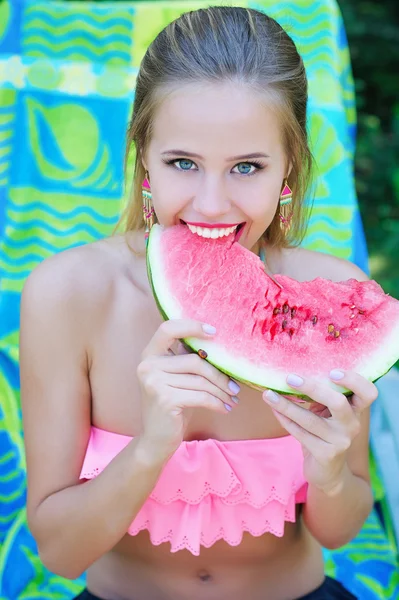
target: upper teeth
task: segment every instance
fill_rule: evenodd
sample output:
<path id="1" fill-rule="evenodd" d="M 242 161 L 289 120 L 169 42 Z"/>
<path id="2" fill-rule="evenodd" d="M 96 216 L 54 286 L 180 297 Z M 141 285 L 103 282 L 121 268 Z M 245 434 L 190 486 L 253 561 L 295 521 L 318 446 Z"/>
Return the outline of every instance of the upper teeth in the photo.
<path id="1" fill-rule="evenodd" d="M 195 233 L 202 237 L 215 239 L 217 238 L 226 236 L 234 232 L 237 226 L 226 228 L 208 228 L 191 225 L 187 224 L 191 232 Z"/>

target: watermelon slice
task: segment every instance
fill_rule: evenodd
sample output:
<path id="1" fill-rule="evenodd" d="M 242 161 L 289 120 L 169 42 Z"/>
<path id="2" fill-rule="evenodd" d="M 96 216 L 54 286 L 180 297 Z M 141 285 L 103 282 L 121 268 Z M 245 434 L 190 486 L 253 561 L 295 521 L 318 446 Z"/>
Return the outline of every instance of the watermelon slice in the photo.
<path id="1" fill-rule="evenodd" d="M 258 389 L 270 389 L 301 396 L 286 384 L 286 376 L 292 372 L 324 382 L 335 389 L 348 393 L 349 391 L 331 382 L 328 375 L 331 368 L 352 369 L 373 382 L 386 373 L 399 357 L 399 302 L 387 295 L 375 281 L 358 282 L 354 279 L 338 283 L 322 278 L 307 282 L 299 282 L 286 276 L 274 275 L 275 281 L 267 275 L 260 259 L 235 241 L 235 234 L 216 239 L 206 239 L 191 232 L 186 225 L 178 225 L 166 228 L 154 224 L 150 234 L 147 252 L 147 268 L 155 299 L 164 319 L 192 318 L 215 326 L 218 334 L 211 340 L 188 338 L 183 341 L 195 351 L 204 350 L 208 361 L 235 379 Z"/>

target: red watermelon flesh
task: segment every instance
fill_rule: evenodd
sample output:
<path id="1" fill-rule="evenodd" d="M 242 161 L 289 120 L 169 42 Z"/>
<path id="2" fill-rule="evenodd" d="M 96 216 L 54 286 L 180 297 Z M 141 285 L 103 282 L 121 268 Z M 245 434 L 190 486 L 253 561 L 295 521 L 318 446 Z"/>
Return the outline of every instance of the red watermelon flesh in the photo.
<path id="1" fill-rule="evenodd" d="M 217 333 L 213 340 L 185 339 L 186 343 L 196 351 L 203 349 L 208 355 L 207 360 L 236 379 L 259 389 L 267 388 L 293 393 L 292 389 L 286 383 L 286 376 L 291 372 L 323 381 L 338 389 L 343 390 L 331 382 L 328 376 L 330 369 L 353 369 L 373 382 L 385 373 L 399 357 L 399 302 L 387 295 L 375 281 L 359 282 L 354 279 L 338 283 L 321 278 L 306 282 L 299 282 L 286 276 L 274 275 L 278 285 L 267 275 L 260 259 L 235 241 L 235 235 L 217 239 L 206 239 L 191 232 L 184 224 L 166 228 L 156 225 L 151 230 L 147 254 L 148 271 L 156 300 L 163 315 L 166 319 L 191 318 L 216 326 Z"/>

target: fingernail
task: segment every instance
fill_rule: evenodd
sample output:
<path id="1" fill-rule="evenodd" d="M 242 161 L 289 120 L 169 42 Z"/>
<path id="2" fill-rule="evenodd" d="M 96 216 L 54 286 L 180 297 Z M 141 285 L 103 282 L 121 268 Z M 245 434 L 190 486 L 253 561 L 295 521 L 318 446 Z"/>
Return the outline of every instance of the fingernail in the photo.
<path id="1" fill-rule="evenodd" d="M 238 394 L 240 391 L 240 387 L 235 381 L 231 380 L 230 380 L 228 384 L 228 386 L 230 390 L 233 394 Z"/>
<path id="2" fill-rule="evenodd" d="M 304 380 L 300 377 L 297 375 L 293 374 L 289 374 L 287 378 L 287 383 L 292 386 L 294 387 L 298 387 L 302 385 L 304 382 Z"/>
<path id="3" fill-rule="evenodd" d="M 343 378 L 344 376 L 344 372 L 340 370 L 336 369 L 334 369 L 330 371 L 330 378 L 334 380 L 339 380 Z"/>
<path id="4" fill-rule="evenodd" d="M 232 399 L 237 405 L 239 403 L 239 399 L 235 396 L 233 396 Z"/>
<path id="5" fill-rule="evenodd" d="M 231 411 L 232 409 L 232 407 L 230 405 L 226 404 L 224 404 L 224 405 L 226 409 L 226 410 Z"/>
<path id="6" fill-rule="evenodd" d="M 216 328 L 212 326 L 207 324 L 203 324 L 202 327 L 203 331 L 209 335 L 214 335 L 216 332 Z"/>
<path id="7" fill-rule="evenodd" d="M 264 395 L 267 400 L 268 401 L 272 403 L 277 404 L 279 401 L 279 395 L 274 392 L 275 391 L 269 390 L 264 394 Z"/>

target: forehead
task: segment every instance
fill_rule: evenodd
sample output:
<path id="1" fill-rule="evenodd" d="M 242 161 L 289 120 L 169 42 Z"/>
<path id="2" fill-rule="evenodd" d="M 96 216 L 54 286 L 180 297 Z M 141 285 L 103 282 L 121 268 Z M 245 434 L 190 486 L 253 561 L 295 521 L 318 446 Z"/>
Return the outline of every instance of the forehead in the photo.
<path id="1" fill-rule="evenodd" d="M 188 84 L 175 90 L 162 101 L 154 116 L 151 145 L 161 151 L 174 147 L 201 152 L 208 150 L 225 151 L 229 155 L 242 152 L 270 151 L 273 146 L 280 145 L 280 126 L 275 112 L 267 101 L 247 86 L 235 84 L 221 84 Z"/>

